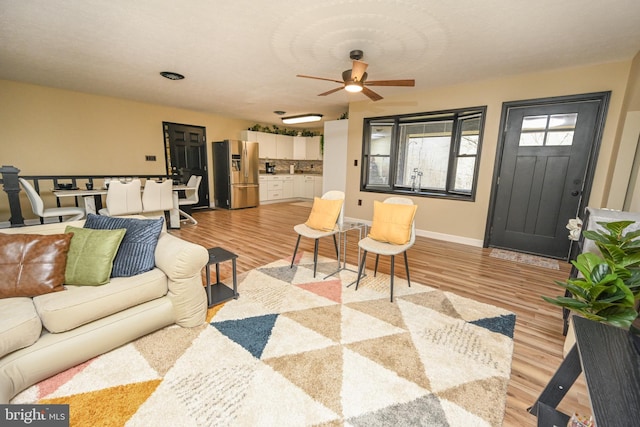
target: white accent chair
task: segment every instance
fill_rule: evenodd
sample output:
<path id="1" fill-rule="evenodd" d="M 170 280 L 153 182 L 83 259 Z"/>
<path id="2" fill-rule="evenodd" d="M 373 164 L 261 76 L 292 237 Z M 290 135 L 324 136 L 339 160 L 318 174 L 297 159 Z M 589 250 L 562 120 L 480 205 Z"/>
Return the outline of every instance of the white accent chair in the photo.
<path id="1" fill-rule="evenodd" d="M 114 216 L 136 214 L 140 214 L 143 210 L 141 194 L 141 181 L 137 179 L 125 183 L 118 181 L 111 181 L 107 192 L 106 201 L 106 208 L 100 209 L 99 215 Z"/>
<path id="2" fill-rule="evenodd" d="M 146 180 L 142 195 L 142 205 L 144 213 L 157 212 L 166 212 L 173 209 L 173 189 L 172 191 L 173 184 L 172 180 L 166 180 L 161 183 L 149 179 Z"/>
<path id="3" fill-rule="evenodd" d="M 73 221 L 81 219 L 85 216 L 86 213 L 84 208 L 78 207 L 63 207 L 45 208 L 43 200 L 33 186 L 26 180 L 19 177 L 19 181 L 26 193 L 32 207 L 32 210 L 34 214 L 42 218 L 59 217 L 66 217 L 65 221 Z"/>
<path id="4" fill-rule="evenodd" d="M 374 278 L 377 273 L 378 261 L 380 255 L 386 255 L 391 257 L 390 264 L 390 301 L 393 302 L 394 268 L 395 255 L 403 253 L 404 257 L 408 286 L 410 287 L 410 279 L 408 261 L 406 251 L 415 243 L 415 216 L 411 224 L 411 232 L 409 242 L 401 245 L 383 242 L 367 237 L 359 241 L 359 247 L 364 251 L 359 266 L 355 290 L 357 290 L 365 266 L 367 253 L 371 252 L 376 254 L 376 258 L 374 270 Z M 408 205 L 413 205 L 412 199 L 401 197 L 391 197 L 386 199 L 383 203 L 399 204 Z"/>
<path id="5" fill-rule="evenodd" d="M 343 204 L 333 229 L 329 231 L 324 231 L 312 228 L 303 223 L 293 227 L 297 234 L 298 232 L 298 236 L 291 262 L 291 268 L 293 267 L 300 240 L 302 236 L 309 238 L 314 239 L 314 266 L 313 277 L 316 278 L 319 239 L 323 237 L 333 236 L 334 244 L 338 261 L 339 263 L 339 253 L 336 235 L 339 231 L 344 219 L 344 204 Z M 320 198 L 330 200 L 344 200 L 345 196 L 344 192 L 333 190 L 326 193 Z"/>
<path id="6" fill-rule="evenodd" d="M 179 206 L 192 205 L 196 205 L 199 201 L 199 187 L 203 176 L 195 175 L 191 175 L 187 183 L 187 188 L 185 189 L 185 193 L 186 197 L 178 200 Z M 179 209 L 180 216 L 186 218 L 180 221 L 187 221 L 195 225 L 199 222 L 186 212 L 181 209 Z"/>

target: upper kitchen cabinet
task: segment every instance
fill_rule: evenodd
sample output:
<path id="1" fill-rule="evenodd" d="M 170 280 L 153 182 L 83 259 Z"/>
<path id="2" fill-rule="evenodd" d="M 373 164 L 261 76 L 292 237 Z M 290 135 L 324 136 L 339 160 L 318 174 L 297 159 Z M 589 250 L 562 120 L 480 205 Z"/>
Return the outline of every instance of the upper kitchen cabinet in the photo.
<path id="1" fill-rule="evenodd" d="M 322 160 L 321 147 L 320 140 L 321 142 L 321 136 L 316 136 L 312 137 L 293 137 L 293 158 L 297 160 Z"/>
<path id="2" fill-rule="evenodd" d="M 301 160 L 323 160 L 321 149 L 321 136 L 306 137 L 285 135 L 253 131 L 242 131 L 240 138 L 246 141 L 255 141 L 259 143 L 259 157 L 264 159 Z"/>
<path id="3" fill-rule="evenodd" d="M 294 136 L 293 139 L 293 159 L 298 160 L 306 160 L 306 149 L 307 139 L 306 137 Z"/>
<path id="4" fill-rule="evenodd" d="M 267 133 L 263 132 L 247 131 L 241 131 L 241 139 L 245 141 L 254 141 L 259 143 L 259 158 L 274 159 L 278 159 L 277 147 L 276 134 Z"/>
<path id="5" fill-rule="evenodd" d="M 311 137 L 306 137 L 306 160 L 323 160 L 321 149 L 321 136 L 315 136 Z"/>
<path id="6" fill-rule="evenodd" d="M 293 136 L 276 134 L 275 136 L 276 144 L 276 154 L 278 159 L 294 159 Z"/>

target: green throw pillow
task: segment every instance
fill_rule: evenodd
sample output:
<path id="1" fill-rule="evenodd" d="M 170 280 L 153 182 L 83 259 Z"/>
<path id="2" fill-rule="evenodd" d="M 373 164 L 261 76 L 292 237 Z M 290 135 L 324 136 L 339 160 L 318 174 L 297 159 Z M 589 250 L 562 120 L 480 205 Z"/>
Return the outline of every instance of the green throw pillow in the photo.
<path id="1" fill-rule="evenodd" d="M 96 230 L 67 226 L 65 232 L 73 234 L 67 256 L 67 261 L 65 273 L 65 284 L 72 285 L 101 285 L 109 282 L 114 259 L 120 244 L 126 232 L 126 229 L 108 230 Z"/>

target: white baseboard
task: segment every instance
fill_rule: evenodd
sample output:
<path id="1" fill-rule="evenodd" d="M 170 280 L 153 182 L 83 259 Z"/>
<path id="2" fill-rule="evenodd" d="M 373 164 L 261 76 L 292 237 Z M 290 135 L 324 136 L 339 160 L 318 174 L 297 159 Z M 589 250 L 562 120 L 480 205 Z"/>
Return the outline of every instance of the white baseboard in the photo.
<path id="1" fill-rule="evenodd" d="M 447 241 L 447 242 L 463 244 L 476 247 L 483 247 L 483 240 L 477 239 L 468 238 L 468 237 L 439 233 L 425 230 L 416 229 L 416 235 L 418 236 L 430 238 L 437 240 Z M 350 218 L 344 217 L 345 221 L 357 222 L 361 222 L 366 223 L 369 227 L 371 224 L 371 220 L 364 220 L 356 218 Z"/>

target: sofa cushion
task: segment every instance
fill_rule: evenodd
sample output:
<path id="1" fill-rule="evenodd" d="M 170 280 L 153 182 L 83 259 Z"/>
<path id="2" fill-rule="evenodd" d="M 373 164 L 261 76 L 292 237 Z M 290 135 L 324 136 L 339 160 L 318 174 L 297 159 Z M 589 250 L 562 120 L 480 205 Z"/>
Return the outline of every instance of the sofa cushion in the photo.
<path id="1" fill-rule="evenodd" d="M 25 297 L 15 297 L 17 298 L 1 299 L 0 302 L 0 335 L 0 357 L 19 349 L 31 345 L 37 341 L 40 336 L 42 328 L 41 322 L 36 312 L 32 299 Z"/>
<path id="2" fill-rule="evenodd" d="M 152 219 L 139 219 L 133 218 L 111 217 L 89 214 L 83 227 L 93 229 L 126 229 L 125 235 L 121 243 L 113 263 L 112 277 L 128 277 L 148 271 L 155 267 L 155 251 L 159 237 L 163 227 L 164 218 Z"/>
<path id="3" fill-rule="evenodd" d="M 65 275 L 65 285 L 101 285 L 109 282 L 114 258 L 126 231 L 122 229 L 116 230 L 93 230 L 68 226 L 65 231 L 74 233 L 69 250 Z"/>
<path id="4" fill-rule="evenodd" d="M 67 286 L 67 291 L 60 293 L 53 293 L 39 296 L 33 299 L 36 309 L 45 328 L 51 332 L 57 333 L 69 330 L 134 306 L 166 295 L 168 291 L 168 283 L 166 275 L 159 269 L 152 270 L 129 278 L 112 278 L 109 283 L 101 286 Z"/>
<path id="5" fill-rule="evenodd" d="M 67 254 L 70 247 L 71 234 L 40 235 L 36 234 L 0 234 L 0 298 L 21 297 L 30 297 L 52 292 L 64 290 L 63 283 L 64 283 Z"/>

